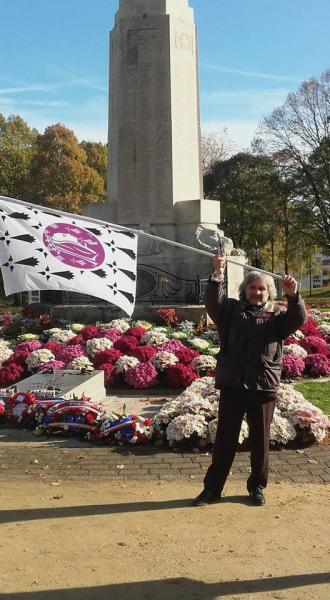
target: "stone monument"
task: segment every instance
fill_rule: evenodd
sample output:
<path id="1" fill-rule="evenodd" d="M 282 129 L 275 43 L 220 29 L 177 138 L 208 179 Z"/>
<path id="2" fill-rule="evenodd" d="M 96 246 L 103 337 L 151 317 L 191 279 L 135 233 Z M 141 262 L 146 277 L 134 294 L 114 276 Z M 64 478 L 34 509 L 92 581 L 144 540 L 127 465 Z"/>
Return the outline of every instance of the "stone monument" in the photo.
<path id="1" fill-rule="evenodd" d="M 114 223 L 142 230 L 160 237 L 212 252 L 216 251 L 221 240 L 229 254 L 233 247 L 232 243 L 219 228 L 220 218 L 220 202 L 203 198 L 201 159 L 197 42 L 193 11 L 186 0 L 120 0 L 114 28 L 110 36 L 109 161 L 108 198 L 106 204 L 90 205 L 84 214 Z M 210 272 L 210 261 L 208 257 L 139 236 L 137 300 L 159 300 L 163 302 L 196 301 L 192 296 L 192 286 L 183 281 L 207 278 Z M 229 287 L 235 286 L 228 267 Z"/>

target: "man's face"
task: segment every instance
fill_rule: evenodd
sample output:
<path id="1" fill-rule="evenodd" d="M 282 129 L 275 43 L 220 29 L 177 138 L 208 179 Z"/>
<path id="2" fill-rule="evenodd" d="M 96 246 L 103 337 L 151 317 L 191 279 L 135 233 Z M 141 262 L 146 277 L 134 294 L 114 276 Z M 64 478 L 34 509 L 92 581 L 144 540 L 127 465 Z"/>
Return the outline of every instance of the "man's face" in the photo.
<path id="1" fill-rule="evenodd" d="M 246 299 L 250 304 L 258 306 L 264 304 L 269 298 L 269 294 L 267 286 L 263 280 L 258 278 L 255 278 L 249 282 L 245 288 L 245 295 Z"/>

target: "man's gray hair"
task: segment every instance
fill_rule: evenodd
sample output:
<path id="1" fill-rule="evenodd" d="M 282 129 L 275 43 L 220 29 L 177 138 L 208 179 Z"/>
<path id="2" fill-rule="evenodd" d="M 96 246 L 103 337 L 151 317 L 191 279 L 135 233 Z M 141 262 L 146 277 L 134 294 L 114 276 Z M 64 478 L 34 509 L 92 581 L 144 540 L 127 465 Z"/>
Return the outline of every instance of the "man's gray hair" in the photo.
<path id="1" fill-rule="evenodd" d="M 263 281 L 267 287 L 269 295 L 269 300 L 275 300 L 277 296 L 277 292 L 274 280 L 272 276 L 256 271 L 249 271 L 245 276 L 243 281 L 239 287 L 239 297 L 241 298 L 245 296 L 245 289 L 247 285 L 251 283 L 255 279 L 259 279 Z"/>

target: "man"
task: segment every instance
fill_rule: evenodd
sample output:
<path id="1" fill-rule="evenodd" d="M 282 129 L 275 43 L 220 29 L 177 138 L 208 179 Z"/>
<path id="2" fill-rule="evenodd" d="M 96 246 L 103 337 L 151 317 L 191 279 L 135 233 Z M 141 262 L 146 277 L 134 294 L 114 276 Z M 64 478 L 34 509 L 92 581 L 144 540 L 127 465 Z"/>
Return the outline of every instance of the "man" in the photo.
<path id="1" fill-rule="evenodd" d="M 288 307 L 286 311 L 275 306 L 276 290 L 273 278 L 256 271 L 249 272 L 240 287 L 240 300 L 228 298 L 224 295 L 223 284 L 226 261 L 223 255 L 213 256 L 212 262 L 214 271 L 208 283 L 205 300 L 206 310 L 218 329 L 220 340 L 220 350 L 217 360 L 215 379 L 216 385 L 221 391 L 218 426 L 211 464 L 204 479 L 204 489 L 193 501 L 194 507 L 218 502 L 236 453 L 241 424 L 245 413 L 249 427 L 249 436 L 251 451 L 251 473 L 246 485 L 251 501 L 254 505 L 263 505 L 266 500 L 262 490 L 267 486 L 270 430 L 281 375 L 283 340 L 300 327 L 306 321 L 306 312 L 304 303 L 298 291 L 298 285 L 293 277 L 286 275 L 282 278 L 282 286 L 288 300 Z"/>

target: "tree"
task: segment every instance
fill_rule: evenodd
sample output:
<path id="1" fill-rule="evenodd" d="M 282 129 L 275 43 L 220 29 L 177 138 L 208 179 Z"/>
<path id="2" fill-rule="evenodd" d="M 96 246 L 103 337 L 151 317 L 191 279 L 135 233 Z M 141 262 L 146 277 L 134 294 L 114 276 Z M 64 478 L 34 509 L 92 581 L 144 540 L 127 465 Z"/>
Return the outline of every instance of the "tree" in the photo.
<path id="1" fill-rule="evenodd" d="M 38 135 L 36 141 L 36 153 L 32 162 L 31 168 L 34 190 L 34 201 L 69 212 L 81 213 L 83 203 L 88 203 L 104 201 L 105 197 L 104 182 L 100 174 L 87 164 L 87 156 L 84 148 L 80 146 L 73 132 L 59 123 L 46 128 L 44 135 Z"/>
<path id="2" fill-rule="evenodd" d="M 318 79 L 312 78 L 302 83 L 297 92 L 290 93 L 282 106 L 276 109 L 263 121 L 254 144 L 255 150 L 274 155 L 281 154 L 286 156 L 285 179 L 290 179 L 294 182 L 296 195 L 303 213 L 309 217 L 305 227 L 305 235 L 310 237 L 311 241 L 325 248 L 330 248 L 330 69 Z"/>
<path id="3" fill-rule="evenodd" d="M 24 120 L 18 115 L 10 115 L 7 119 L 0 113 L 0 191 L 1 195 L 22 199 L 28 198 L 29 194 L 30 178 L 29 178 L 31 162 L 36 148 L 36 143 L 37 131 L 30 128 Z"/>
<path id="4" fill-rule="evenodd" d="M 218 199 L 221 203 L 222 223 L 227 235 L 232 238 L 235 246 L 242 248 L 252 257 L 255 249 L 256 240 L 261 250 L 266 242 L 267 234 L 265 227 L 266 220 L 268 216 L 268 206 L 272 201 L 273 180 L 276 176 L 273 163 L 268 157 L 254 156 L 248 153 L 239 153 L 229 159 L 215 163 L 204 177 L 204 185 L 205 195 L 211 199 Z"/>
<path id="5" fill-rule="evenodd" d="M 228 158 L 235 151 L 235 144 L 230 140 L 226 128 L 221 132 L 202 132 L 201 137 L 201 147 L 202 165 L 203 173 L 206 173 L 215 163 Z"/>
<path id="6" fill-rule="evenodd" d="M 79 144 L 84 150 L 86 154 L 87 158 L 87 162 L 88 166 L 95 170 L 102 178 L 104 183 L 104 192 L 106 195 L 107 183 L 107 178 L 108 156 L 108 149 L 107 145 L 100 142 L 83 141 Z"/>
<path id="7" fill-rule="evenodd" d="M 265 268 L 272 271 L 290 271 L 300 269 L 302 259 L 308 250 L 302 225 L 303 221 L 303 212 L 297 208 L 297 200 L 293 190 L 293 182 L 283 177 L 280 168 L 280 161 L 267 156 L 239 153 L 225 161 L 216 162 L 204 177 L 204 188 L 208 197 L 221 202 L 222 225 L 226 232 L 233 240 L 235 246 L 243 248 L 247 253 L 252 264 L 256 262 L 256 258 L 261 261 Z"/>

